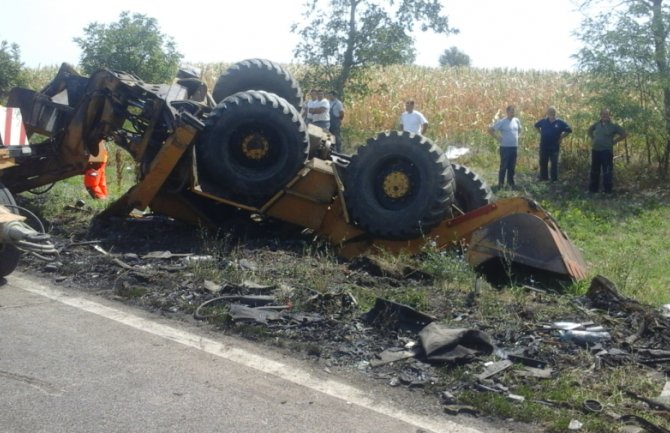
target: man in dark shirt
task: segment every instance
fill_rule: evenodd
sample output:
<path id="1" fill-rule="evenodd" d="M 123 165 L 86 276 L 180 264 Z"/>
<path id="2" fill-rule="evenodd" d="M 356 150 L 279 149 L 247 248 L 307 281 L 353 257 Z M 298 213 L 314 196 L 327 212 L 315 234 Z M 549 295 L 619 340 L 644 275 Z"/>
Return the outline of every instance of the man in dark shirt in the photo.
<path id="1" fill-rule="evenodd" d="M 623 128 L 611 121 L 609 109 L 603 108 L 600 114 L 600 120 L 589 127 L 588 131 L 588 135 L 592 140 L 592 160 L 590 174 L 589 192 L 594 193 L 598 192 L 599 188 L 600 176 L 601 170 L 603 175 L 603 191 L 611 194 L 613 186 L 613 145 L 625 139 L 628 135 Z"/>
<path id="2" fill-rule="evenodd" d="M 539 158 L 539 180 L 549 180 L 548 173 L 549 162 L 551 165 L 550 175 L 552 181 L 558 180 L 558 167 L 560 143 L 563 138 L 572 132 L 571 127 L 564 121 L 556 117 L 556 109 L 553 107 L 549 107 L 546 113 L 546 117 L 536 122 L 534 126 L 540 133 Z"/>

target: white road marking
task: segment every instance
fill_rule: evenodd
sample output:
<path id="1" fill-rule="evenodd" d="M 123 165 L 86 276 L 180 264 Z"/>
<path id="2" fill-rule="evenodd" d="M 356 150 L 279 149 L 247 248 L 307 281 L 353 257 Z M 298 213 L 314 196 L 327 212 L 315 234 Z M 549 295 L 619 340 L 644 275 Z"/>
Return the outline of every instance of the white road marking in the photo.
<path id="1" fill-rule="evenodd" d="M 11 280 L 19 281 L 23 290 L 42 296 L 72 307 L 100 316 L 131 327 L 219 357 L 305 387 L 345 401 L 389 417 L 412 424 L 422 429 L 426 429 L 436 433 L 483 433 L 478 430 L 460 425 L 445 419 L 437 419 L 406 412 L 396 407 L 374 401 L 362 391 L 356 388 L 330 379 L 318 378 L 288 365 L 220 342 L 162 324 L 82 298 L 53 289 L 22 277 L 17 272 L 12 275 Z"/>

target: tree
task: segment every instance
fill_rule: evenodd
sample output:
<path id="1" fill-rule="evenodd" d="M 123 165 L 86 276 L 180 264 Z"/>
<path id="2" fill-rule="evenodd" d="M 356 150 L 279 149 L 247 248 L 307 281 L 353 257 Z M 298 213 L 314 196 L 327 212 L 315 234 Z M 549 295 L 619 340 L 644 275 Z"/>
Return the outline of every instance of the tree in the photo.
<path id="1" fill-rule="evenodd" d="M 597 101 L 603 106 L 613 106 L 619 113 L 633 120 L 627 128 L 635 128 L 637 133 L 644 138 L 648 162 L 656 158 L 661 176 L 667 177 L 670 157 L 670 66 L 668 56 L 668 39 L 670 27 L 670 10 L 663 0 L 623 0 L 615 6 L 609 5 L 596 15 L 585 19 L 578 35 L 585 45 L 576 56 L 581 70 L 587 73 Z M 600 2 L 596 0 L 586 0 L 581 3 L 582 10 L 586 10 Z M 665 125 L 660 129 L 654 125 Z"/>
<path id="2" fill-rule="evenodd" d="M 454 46 L 450 48 L 445 50 L 439 59 L 440 66 L 445 67 L 470 66 L 470 56 L 465 53 Z"/>
<path id="3" fill-rule="evenodd" d="M 3 40 L 0 44 L 0 98 L 4 98 L 11 89 L 22 84 L 23 64 L 20 60 L 20 50 L 18 45 L 14 43 L 10 44 L 6 41 Z"/>
<path id="4" fill-rule="evenodd" d="M 80 60 L 82 69 L 87 75 L 103 67 L 134 73 L 147 82 L 164 82 L 172 80 L 176 74 L 182 56 L 177 50 L 172 38 L 161 33 L 156 19 L 140 14 L 135 13 L 131 15 L 127 10 L 120 14 L 119 21 L 108 25 L 96 23 L 89 24 L 84 30 L 84 36 L 73 39 L 82 48 L 82 54 Z"/>
<path id="5" fill-rule="evenodd" d="M 416 56 L 412 34 L 416 24 L 423 31 L 431 30 L 443 34 L 454 33 L 458 31 L 450 27 L 446 16 L 441 15 L 442 7 L 440 0 L 309 0 L 304 15 L 304 24 L 292 26 L 292 31 L 300 36 L 301 40 L 294 51 L 295 56 L 311 67 L 310 72 L 304 79 L 311 84 L 328 85 L 342 94 L 345 84 L 351 81 L 364 88 L 363 76 L 366 68 L 373 65 L 408 64 L 413 62 Z"/>

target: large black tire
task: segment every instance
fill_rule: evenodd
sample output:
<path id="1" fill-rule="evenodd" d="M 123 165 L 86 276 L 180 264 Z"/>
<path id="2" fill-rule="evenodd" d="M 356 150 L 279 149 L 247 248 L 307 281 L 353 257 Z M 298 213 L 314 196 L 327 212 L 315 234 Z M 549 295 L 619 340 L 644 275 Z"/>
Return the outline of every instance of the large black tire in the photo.
<path id="1" fill-rule="evenodd" d="M 14 245 L 4 244 L 0 243 L 0 277 L 4 277 L 12 273 L 16 268 L 18 264 L 20 256 L 20 252 Z M 18 213 L 17 209 L 15 208 L 16 204 L 12 195 L 6 187 L 0 183 L 0 204 L 5 205 L 14 213 Z"/>
<path id="2" fill-rule="evenodd" d="M 262 59 L 249 59 L 237 63 L 228 68 L 218 79 L 213 90 L 212 96 L 217 103 L 236 93 L 249 90 L 262 90 L 276 94 L 286 100 L 300 112 L 303 105 L 303 95 L 299 84 L 286 69 L 276 63 Z"/>
<path id="3" fill-rule="evenodd" d="M 214 185 L 224 196 L 242 202 L 257 205 L 273 195 L 294 177 L 307 159 L 309 144 L 304 121 L 294 107 L 281 97 L 264 91 L 246 91 L 230 96 L 221 102 L 207 120 L 205 130 L 197 145 L 198 164 L 201 171 L 200 179 Z"/>
<path id="4" fill-rule="evenodd" d="M 455 189 L 455 206 L 464 213 L 466 213 L 492 203 L 495 200 L 492 191 L 486 182 L 468 168 L 462 165 L 452 163 L 452 167 L 454 172 L 456 188 Z"/>
<path id="5" fill-rule="evenodd" d="M 359 227 L 372 235 L 387 239 L 409 239 L 425 234 L 450 214 L 454 196 L 454 177 L 452 168 L 443 152 L 429 140 L 421 136 L 402 132 L 392 131 L 368 140 L 366 145 L 359 147 L 343 175 L 345 201 L 351 218 Z"/>

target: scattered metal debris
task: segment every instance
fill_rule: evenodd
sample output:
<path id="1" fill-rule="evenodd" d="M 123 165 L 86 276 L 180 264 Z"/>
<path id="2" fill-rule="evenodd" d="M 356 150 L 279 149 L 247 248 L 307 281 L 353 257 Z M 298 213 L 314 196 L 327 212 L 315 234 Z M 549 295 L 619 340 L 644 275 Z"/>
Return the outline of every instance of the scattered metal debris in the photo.
<path id="1" fill-rule="evenodd" d="M 583 402 L 583 406 L 585 410 L 589 412 L 598 413 L 602 412 L 603 408 L 603 404 L 598 401 L 593 399 L 588 399 Z"/>
<path id="2" fill-rule="evenodd" d="M 663 403 L 637 394 L 629 390 L 624 390 L 625 394 L 630 397 L 643 402 L 647 404 L 650 408 L 656 410 L 660 410 L 670 412 L 670 406 Z"/>
<path id="3" fill-rule="evenodd" d="M 473 406 L 465 405 L 444 405 L 444 412 L 450 415 L 458 415 L 465 414 L 475 416 L 479 416 L 481 412 Z"/>
<path id="4" fill-rule="evenodd" d="M 184 246 L 177 255 L 170 252 L 171 244 L 158 244 L 151 249 L 122 248 L 106 239 L 87 242 L 63 242 L 68 267 L 73 264 L 91 269 L 84 275 L 88 281 L 114 280 L 113 296 L 165 312 L 196 311 L 194 317 L 227 327 L 241 326 L 245 331 L 263 327 L 262 333 L 251 332 L 252 338 L 270 338 L 274 341 L 291 341 L 285 347 L 316 359 L 326 372 L 341 367 L 352 369 L 391 386 L 419 388 L 439 397 L 447 414 L 479 414 L 478 409 L 458 403 L 462 391 L 493 392 L 511 402 L 528 401 L 518 392 L 520 382 L 532 386 L 539 381 L 560 377 L 566 370 L 578 368 L 600 375 L 608 366 L 635 365 L 664 374 L 670 365 L 670 320 L 661 310 L 642 306 L 617 293 L 616 288 L 599 279 L 592 282 L 593 289 L 575 305 L 574 314 L 562 313 L 563 317 L 550 317 L 544 325 L 536 320 L 546 313 L 531 303 L 514 307 L 522 326 L 492 323 L 476 316 L 477 304 L 460 299 L 452 304 L 448 299 L 441 308 L 446 317 L 436 317 L 400 303 L 380 298 L 369 311 L 359 316 L 357 301 L 344 287 L 372 287 L 380 282 L 376 277 L 352 268 L 343 269 L 340 280 L 323 291 L 313 290 L 301 281 L 293 281 L 271 271 L 275 265 L 258 255 L 250 256 L 263 267 L 243 269 L 239 259 L 189 254 L 197 249 Z M 585 412 L 590 416 L 621 418 L 615 411 L 621 412 L 633 399 L 638 407 L 649 407 L 658 417 L 670 403 L 670 398 L 625 395 L 625 403 L 616 408 L 610 401 L 605 409 L 593 403 L 539 400 L 533 402 L 565 411 L 575 419 Z M 193 261 L 212 260 L 212 265 L 235 272 L 227 275 L 244 275 L 271 279 L 277 275 L 276 284 L 259 284 L 253 281 L 235 282 L 204 279 L 194 271 Z M 471 347 L 457 339 L 426 337 L 425 328 L 443 329 L 447 337 L 478 336 L 483 340 Z M 450 370 L 451 364 L 472 363 L 463 367 L 464 379 L 456 384 L 447 381 L 437 368 Z M 609 337 L 584 345 L 575 344 L 576 331 L 592 333 L 608 333 Z M 393 280 L 387 275 L 382 280 L 391 287 L 425 286 L 426 280 Z M 65 281 L 60 267 L 48 276 L 55 281 Z M 527 295 L 543 301 L 548 294 L 533 291 Z M 69 274 L 66 284 L 70 284 L 81 276 Z M 431 360 L 427 354 L 433 352 L 441 358 Z M 653 406 L 645 398 L 663 406 Z M 282 282 L 294 282 L 293 288 Z M 184 270 L 182 274 L 166 274 Z M 151 290 L 152 284 L 161 290 Z"/>
<path id="5" fill-rule="evenodd" d="M 670 433 L 670 431 L 666 429 L 656 425 L 641 417 L 636 415 L 623 415 L 619 420 L 626 423 L 633 423 L 637 425 L 642 426 L 647 432 L 652 433 Z"/>
<path id="6" fill-rule="evenodd" d="M 574 431 L 579 430 L 583 427 L 583 423 L 578 420 L 574 419 L 572 419 L 569 423 L 568 428 L 569 430 Z"/>
<path id="7" fill-rule="evenodd" d="M 361 316 L 363 321 L 382 328 L 393 329 L 399 329 L 414 332 L 418 332 L 430 323 L 436 320 L 436 318 L 427 314 L 418 311 L 408 306 L 381 298 L 377 298 L 375 304 L 371 310 Z"/>
<path id="8" fill-rule="evenodd" d="M 554 370 L 551 368 L 535 368 L 526 366 L 523 369 L 515 371 L 515 374 L 520 377 L 529 377 L 540 379 L 551 379 L 554 374 Z"/>
<path id="9" fill-rule="evenodd" d="M 420 350 L 408 350 L 400 348 L 392 348 L 384 351 L 377 355 L 375 359 L 370 360 L 370 364 L 372 367 L 376 367 L 414 357 L 422 351 Z"/>
<path id="10" fill-rule="evenodd" d="M 484 371 L 476 376 L 477 379 L 482 380 L 486 379 L 495 375 L 507 369 L 513 365 L 513 362 L 509 360 L 503 360 L 501 361 L 488 363 L 485 367 Z"/>
<path id="11" fill-rule="evenodd" d="M 489 336 L 481 331 L 473 329 L 454 328 L 450 328 L 441 323 L 433 322 L 424 327 L 419 333 L 419 338 L 424 350 L 426 359 L 430 362 L 446 362 L 453 363 L 470 361 L 480 355 L 488 355 L 493 352 L 494 346 Z"/>

